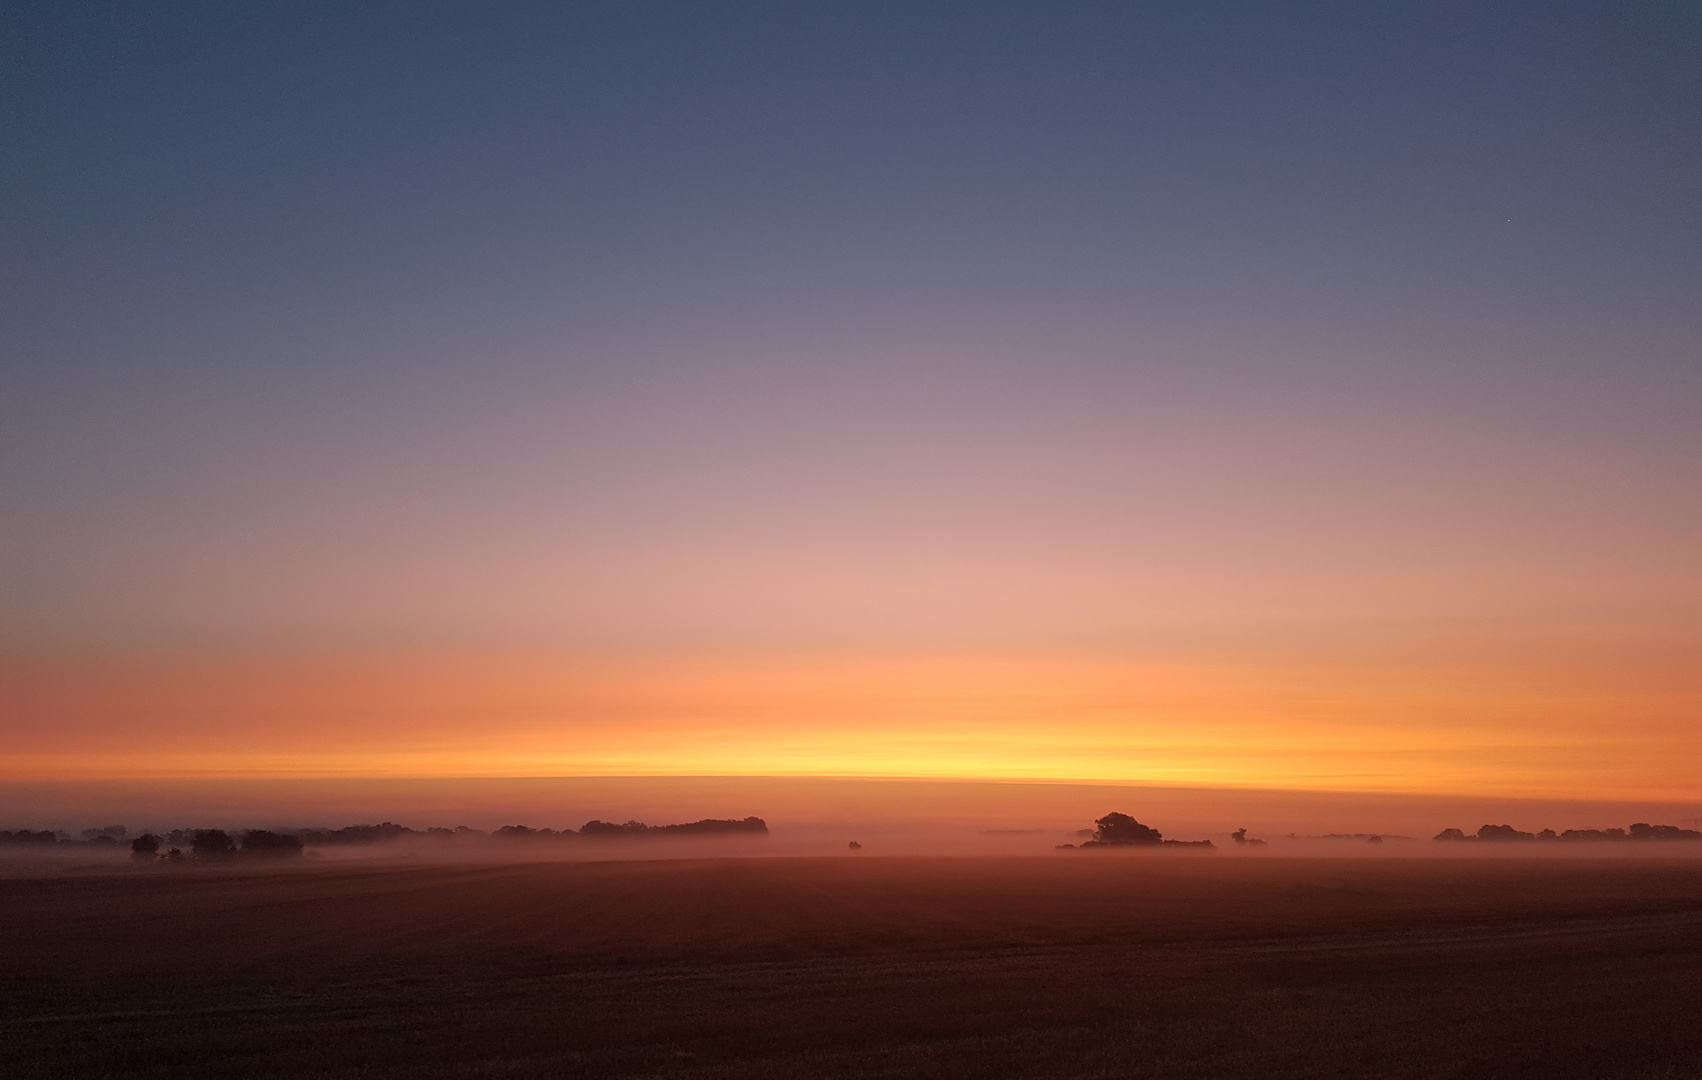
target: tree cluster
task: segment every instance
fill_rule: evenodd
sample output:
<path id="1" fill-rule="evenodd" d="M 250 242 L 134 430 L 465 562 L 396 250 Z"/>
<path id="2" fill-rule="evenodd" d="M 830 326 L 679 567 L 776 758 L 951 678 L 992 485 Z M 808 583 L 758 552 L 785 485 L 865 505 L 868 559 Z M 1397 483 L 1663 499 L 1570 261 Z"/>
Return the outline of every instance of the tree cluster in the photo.
<path id="1" fill-rule="evenodd" d="M 1097 820 L 1092 839 L 1081 844 L 1082 848 L 1099 847 L 1181 847 L 1214 848 L 1210 840 L 1192 841 L 1165 840 L 1159 830 L 1143 824 L 1131 816 L 1118 812 L 1113 812 Z"/>
<path id="2" fill-rule="evenodd" d="M 1488 842 L 1493 843 L 1556 842 L 1670 841 L 1702 841 L 1702 832 L 1669 825 L 1652 825 L 1648 823 L 1634 823 L 1628 829 L 1570 829 L 1558 833 L 1552 829 L 1545 829 L 1535 833 L 1519 830 L 1509 825 L 1483 824 L 1474 836 L 1456 828 L 1445 829 L 1432 839 L 1437 842 L 1456 843 Z"/>
<path id="3" fill-rule="evenodd" d="M 597 838 L 628 838 L 741 834 L 753 834 L 766 835 L 768 830 L 765 820 L 752 816 L 744 819 L 707 819 L 686 823 L 652 826 L 636 821 L 619 824 L 595 820 L 586 823 L 579 831 L 579 836 Z"/>
<path id="4" fill-rule="evenodd" d="M 433 841 L 527 841 L 751 835 L 766 836 L 769 828 L 763 819 L 753 816 L 742 819 L 704 819 L 693 822 L 653 826 L 633 820 L 620 825 L 593 819 L 578 830 L 507 825 L 491 833 L 463 826 L 455 828 L 434 827 L 421 831 L 388 821 L 375 825 L 353 825 L 337 829 L 306 828 L 283 832 L 259 829 L 230 833 L 220 829 L 175 829 L 160 835 L 145 833 L 131 839 L 124 825 L 84 830 L 81 839 L 73 840 L 67 834 L 45 830 L 0 830 L 0 845 L 27 846 L 116 846 L 129 838 L 132 857 L 140 861 L 193 859 L 207 863 L 250 858 L 288 858 L 301 856 L 306 848 L 374 844 L 409 839 L 425 839 Z"/>

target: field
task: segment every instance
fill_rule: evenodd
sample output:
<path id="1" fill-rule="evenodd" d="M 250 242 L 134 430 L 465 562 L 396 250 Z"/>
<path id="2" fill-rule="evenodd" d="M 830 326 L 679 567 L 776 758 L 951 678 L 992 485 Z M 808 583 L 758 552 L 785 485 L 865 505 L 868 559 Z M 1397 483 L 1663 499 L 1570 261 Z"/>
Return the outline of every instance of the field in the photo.
<path id="1" fill-rule="evenodd" d="M 1078 853 L 1032 858 L 792 858 L 454 865 L 396 861 L 253 869 L 201 867 L 19 872 L 0 877 L 0 1017 L 6 1077 L 736 1077 L 1387 1077 L 1702 1078 L 1702 863 L 1691 861 L 1295 859 Z"/>

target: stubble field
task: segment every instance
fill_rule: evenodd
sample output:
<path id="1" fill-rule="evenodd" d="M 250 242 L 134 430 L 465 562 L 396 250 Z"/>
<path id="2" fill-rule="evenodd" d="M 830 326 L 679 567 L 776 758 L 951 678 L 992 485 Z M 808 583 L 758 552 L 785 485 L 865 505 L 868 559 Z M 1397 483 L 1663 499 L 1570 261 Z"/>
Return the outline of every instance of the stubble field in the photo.
<path id="1" fill-rule="evenodd" d="M 158 867 L 0 874 L 0 1029 L 7 1077 L 787 1077 L 1389 1077 L 1702 1078 L 1702 863 L 1692 861 L 1297 859 L 1064 853 L 1038 858 L 789 858 L 454 865 L 373 862 L 272 868 Z"/>

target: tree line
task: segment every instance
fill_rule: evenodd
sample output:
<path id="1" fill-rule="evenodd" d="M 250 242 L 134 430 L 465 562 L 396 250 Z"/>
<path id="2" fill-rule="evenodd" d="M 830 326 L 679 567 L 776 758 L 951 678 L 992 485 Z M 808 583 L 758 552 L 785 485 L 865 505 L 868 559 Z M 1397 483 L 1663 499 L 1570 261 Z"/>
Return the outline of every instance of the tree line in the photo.
<path id="1" fill-rule="evenodd" d="M 1677 826 L 1634 823 L 1628 829 L 1569 829 L 1559 833 L 1547 828 L 1535 833 L 1519 830 L 1509 825 L 1483 824 L 1474 835 L 1457 828 L 1445 829 L 1432 839 L 1437 842 L 1606 842 L 1629 841 L 1702 841 L 1702 831 L 1681 828 Z"/>
<path id="2" fill-rule="evenodd" d="M 767 836 L 768 826 L 762 818 L 752 816 L 742 819 L 704 819 L 692 822 L 653 826 L 634 820 L 616 823 L 593 819 L 577 830 L 508 825 L 491 832 L 461 826 L 456 828 L 434 827 L 418 830 L 391 822 L 347 826 L 337 829 L 302 828 L 285 831 L 254 829 L 231 832 L 221 829 L 177 829 L 159 834 L 147 832 L 132 838 L 124 825 L 84 830 L 79 839 L 54 830 L 0 830 L 0 845 L 35 847 L 81 847 L 116 848 L 128 840 L 133 858 L 142 861 L 219 861 L 254 858 L 274 859 L 300 857 L 307 848 L 373 844 L 412 839 L 435 841 L 520 841 L 638 839 L 719 836 Z"/>

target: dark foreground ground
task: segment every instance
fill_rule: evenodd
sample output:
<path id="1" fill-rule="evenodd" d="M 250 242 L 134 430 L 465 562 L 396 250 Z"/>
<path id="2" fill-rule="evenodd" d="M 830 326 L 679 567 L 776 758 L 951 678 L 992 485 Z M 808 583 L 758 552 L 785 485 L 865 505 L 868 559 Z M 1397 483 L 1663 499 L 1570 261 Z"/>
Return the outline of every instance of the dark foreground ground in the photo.
<path id="1" fill-rule="evenodd" d="M 277 872 L 184 868 L 0 878 L 0 1073 L 8 1077 L 822 1077 L 853 1076 L 1702 1078 L 1702 863 L 1685 862 L 1301 860 L 1081 855 L 1031 859 L 783 859 L 464 866 L 317 866 Z"/>

